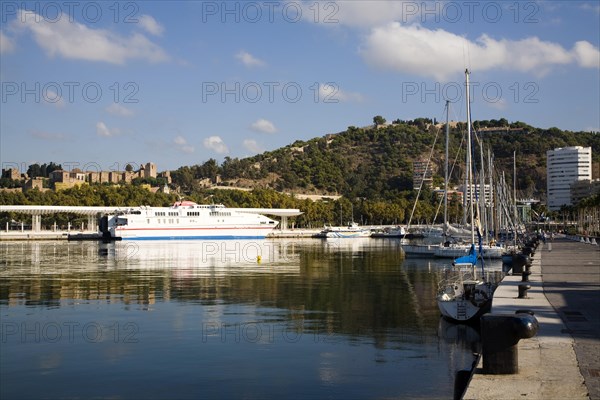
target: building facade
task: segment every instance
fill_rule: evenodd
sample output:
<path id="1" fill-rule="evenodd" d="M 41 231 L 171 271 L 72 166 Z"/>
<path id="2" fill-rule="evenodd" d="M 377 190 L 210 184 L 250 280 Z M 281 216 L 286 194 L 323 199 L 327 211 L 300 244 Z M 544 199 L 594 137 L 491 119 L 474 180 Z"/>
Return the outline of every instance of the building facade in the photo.
<path id="1" fill-rule="evenodd" d="M 21 178 L 21 174 L 19 170 L 15 168 L 9 168 L 7 169 L 3 169 L 2 172 L 2 178 L 5 178 L 13 180 L 20 180 Z"/>
<path id="2" fill-rule="evenodd" d="M 556 149 L 547 151 L 547 205 L 550 210 L 554 211 L 558 210 L 563 206 L 568 206 L 572 205 L 571 190 L 571 185 L 577 181 L 592 179 L 592 154 L 591 147 L 573 146 L 575 147 L 556 148 Z"/>
<path id="3" fill-rule="evenodd" d="M 600 179 L 596 179 L 594 180 L 580 180 L 572 183 L 570 187 L 571 191 L 571 204 L 576 205 L 582 200 L 600 193 Z"/>
<path id="4" fill-rule="evenodd" d="M 483 184 L 483 191 L 480 190 L 480 184 L 473 184 L 468 186 L 464 185 L 459 186 L 459 191 L 463 192 L 464 196 L 467 200 L 471 199 L 471 192 L 473 193 L 472 197 L 474 200 L 481 201 L 481 196 L 483 196 L 483 200 L 486 206 L 490 206 L 493 202 L 493 188 L 488 184 Z"/>
<path id="5" fill-rule="evenodd" d="M 414 160 L 413 163 L 413 189 L 417 190 L 421 187 L 421 183 L 423 183 L 423 186 L 431 188 L 433 181 L 433 176 L 432 165 L 426 160 Z"/>

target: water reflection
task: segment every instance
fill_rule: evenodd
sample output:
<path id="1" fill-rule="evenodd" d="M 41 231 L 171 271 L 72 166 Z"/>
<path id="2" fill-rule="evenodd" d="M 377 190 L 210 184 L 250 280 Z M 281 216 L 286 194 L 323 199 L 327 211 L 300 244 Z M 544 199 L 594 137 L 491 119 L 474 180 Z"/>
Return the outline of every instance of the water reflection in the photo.
<path id="1" fill-rule="evenodd" d="M 23 393 L 32 397 L 47 392 L 50 397 L 93 396 L 174 398 L 178 397 L 336 397 L 451 397 L 454 371 L 469 366 L 473 348 L 453 339 L 452 327 L 441 329 L 435 294 L 446 260 L 404 259 L 397 240 L 313 240 L 120 242 L 107 244 L 92 242 L 0 242 L 0 308 L 3 325 L 1 372 L 3 396 Z M 70 376 L 92 364 L 93 372 L 110 381 L 116 373 L 124 374 L 121 383 L 110 388 L 100 387 L 85 376 L 77 383 Z M 33 383 L 25 388 L 14 378 L 16 371 Z M 173 391 L 165 392 L 157 382 L 167 382 Z M 49 374 L 55 379 L 51 383 L 41 377 Z M 141 392 L 131 391 L 134 383 Z"/>

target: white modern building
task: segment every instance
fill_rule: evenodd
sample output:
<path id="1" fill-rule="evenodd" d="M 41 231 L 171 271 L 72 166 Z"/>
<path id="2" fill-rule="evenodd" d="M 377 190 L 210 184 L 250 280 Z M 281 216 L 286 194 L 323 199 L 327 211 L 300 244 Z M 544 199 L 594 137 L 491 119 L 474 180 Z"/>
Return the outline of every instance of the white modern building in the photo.
<path id="1" fill-rule="evenodd" d="M 572 205 L 571 198 L 571 184 L 580 180 L 592 180 L 592 154 L 591 147 L 587 147 L 575 146 L 576 147 L 555 148 L 557 149 L 547 151 L 547 205 L 550 210 L 558 210 L 565 205 Z"/>
<path id="2" fill-rule="evenodd" d="M 459 186 L 459 191 L 461 191 L 464 195 L 467 200 L 471 198 L 471 193 L 473 190 L 473 199 L 479 198 L 481 200 L 482 195 L 486 206 L 490 206 L 493 201 L 493 188 L 488 184 L 484 184 L 483 189 L 483 193 L 480 189 L 480 185 L 478 184 L 468 186 L 464 185 Z"/>

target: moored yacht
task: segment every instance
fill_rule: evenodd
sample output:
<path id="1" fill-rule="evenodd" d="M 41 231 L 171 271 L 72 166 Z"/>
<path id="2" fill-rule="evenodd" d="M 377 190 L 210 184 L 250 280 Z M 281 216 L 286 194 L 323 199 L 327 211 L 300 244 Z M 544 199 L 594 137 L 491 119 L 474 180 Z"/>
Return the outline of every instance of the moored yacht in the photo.
<path id="1" fill-rule="evenodd" d="M 353 222 L 346 226 L 327 226 L 315 237 L 326 238 L 346 238 L 367 237 L 371 237 L 371 232 L 369 228 L 360 227 L 357 223 Z"/>
<path id="2" fill-rule="evenodd" d="M 175 203 L 170 207 L 138 207 L 125 209 L 109 217 L 103 230 L 104 234 L 114 239 L 132 239 L 136 240 L 153 239 L 240 239 L 263 238 L 277 226 L 278 222 L 260 214 L 248 212 L 243 212 L 243 209 L 230 209 L 221 204 L 201 205 L 191 201 L 180 201 Z"/>

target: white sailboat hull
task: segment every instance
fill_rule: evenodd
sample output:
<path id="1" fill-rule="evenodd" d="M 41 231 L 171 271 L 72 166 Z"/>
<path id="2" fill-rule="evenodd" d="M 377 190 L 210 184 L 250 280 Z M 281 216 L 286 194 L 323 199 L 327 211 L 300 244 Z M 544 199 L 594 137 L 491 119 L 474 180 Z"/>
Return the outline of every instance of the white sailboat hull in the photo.
<path id="1" fill-rule="evenodd" d="M 407 256 L 420 257 L 433 257 L 435 251 L 440 245 L 401 245 L 402 249 Z"/>
<path id="2" fill-rule="evenodd" d="M 360 232 L 330 232 L 326 233 L 326 238 L 350 238 L 365 237 L 369 237 L 371 232 L 367 231 L 362 231 Z"/>
<path id="3" fill-rule="evenodd" d="M 442 299 L 443 295 L 438 297 L 437 301 L 439 310 L 443 316 L 454 321 L 465 322 L 473 320 L 485 312 L 485 307 L 479 307 L 475 305 L 470 301 L 465 299 Z"/>
<path id="4" fill-rule="evenodd" d="M 468 254 L 471 247 L 471 245 L 443 247 L 437 247 L 434 251 L 434 256 L 441 258 L 456 258 L 464 256 Z M 501 259 L 504 252 L 504 249 L 500 247 L 490 246 L 483 246 L 482 250 L 484 259 Z"/>

